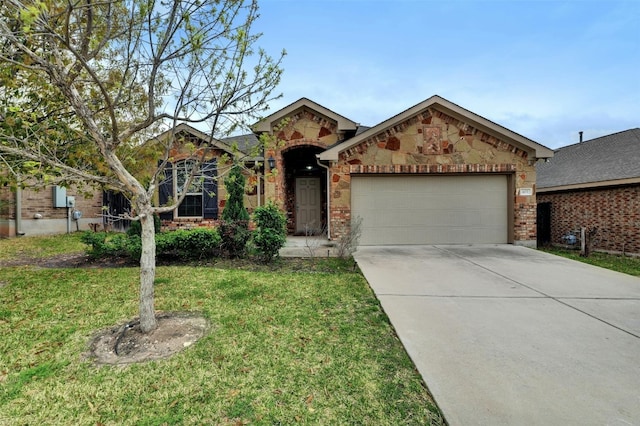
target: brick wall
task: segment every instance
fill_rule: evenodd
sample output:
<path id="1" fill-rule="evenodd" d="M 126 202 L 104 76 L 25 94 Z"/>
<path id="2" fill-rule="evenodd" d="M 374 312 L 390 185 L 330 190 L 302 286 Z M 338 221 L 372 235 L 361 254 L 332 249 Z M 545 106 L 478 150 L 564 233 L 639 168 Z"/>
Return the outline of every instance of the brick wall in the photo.
<path id="1" fill-rule="evenodd" d="M 52 187 L 47 187 L 39 191 L 28 189 L 23 190 L 22 201 L 22 219 L 32 219 L 38 214 L 44 219 L 66 219 L 67 215 L 67 208 L 53 208 L 53 191 Z M 67 196 L 71 196 L 75 197 L 76 206 L 75 209 L 81 211 L 84 217 L 101 218 L 102 196 L 102 191 L 98 189 L 89 194 L 85 197 L 73 188 L 69 188 L 66 192 Z"/>
<path id="2" fill-rule="evenodd" d="M 537 203 L 551 202 L 551 242 L 559 244 L 563 243 L 562 236 L 571 231 L 576 231 L 583 227 L 589 228 L 598 227 L 597 233 L 593 241 L 594 248 L 602 250 L 640 254 L 640 184 L 632 186 L 553 193 L 539 193 L 537 197 Z"/>
<path id="3" fill-rule="evenodd" d="M 38 235 L 64 233 L 67 229 L 67 208 L 53 208 L 53 186 L 48 186 L 42 189 L 22 189 L 22 208 L 20 214 L 22 221 L 22 231 L 26 235 Z M 82 217 L 79 222 L 72 221 L 70 230 L 90 230 L 89 223 L 102 223 L 102 191 L 97 189 L 88 193 L 84 193 L 72 187 L 66 190 L 66 195 L 75 197 L 76 206 L 75 210 L 82 212 Z M 2 199 L 9 202 L 9 208 L 0 210 L 0 220 L 4 222 L 0 228 L 0 236 L 14 236 L 17 231 L 15 227 L 16 212 L 15 199 L 15 193 L 5 190 L 2 194 Z"/>

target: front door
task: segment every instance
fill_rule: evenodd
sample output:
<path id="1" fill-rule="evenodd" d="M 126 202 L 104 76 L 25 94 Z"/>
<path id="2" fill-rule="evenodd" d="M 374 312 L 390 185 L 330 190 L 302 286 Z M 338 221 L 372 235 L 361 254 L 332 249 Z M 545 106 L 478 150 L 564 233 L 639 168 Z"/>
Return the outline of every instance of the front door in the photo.
<path id="1" fill-rule="evenodd" d="M 296 233 L 302 233 L 308 235 L 316 234 L 320 232 L 322 227 L 321 218 L 321 199 L 320 178 L 316 177 L 300 177 L 295 180 L 296 188 L 295 200 L 296 206 Z"/>

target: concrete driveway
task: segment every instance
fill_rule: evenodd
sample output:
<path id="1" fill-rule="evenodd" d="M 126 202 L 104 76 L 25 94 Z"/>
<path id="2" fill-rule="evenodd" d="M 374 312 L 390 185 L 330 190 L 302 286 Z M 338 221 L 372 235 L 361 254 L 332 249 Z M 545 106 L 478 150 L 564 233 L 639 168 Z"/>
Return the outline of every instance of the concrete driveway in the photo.
<path id="1" fill-rule="evenodd" d="M 510 245 L 482 245 L 478 246 L 410 246 L 360 247 L 354 256 L 450 425 L 640 425 L 640 279 L 529 249 Z"/>

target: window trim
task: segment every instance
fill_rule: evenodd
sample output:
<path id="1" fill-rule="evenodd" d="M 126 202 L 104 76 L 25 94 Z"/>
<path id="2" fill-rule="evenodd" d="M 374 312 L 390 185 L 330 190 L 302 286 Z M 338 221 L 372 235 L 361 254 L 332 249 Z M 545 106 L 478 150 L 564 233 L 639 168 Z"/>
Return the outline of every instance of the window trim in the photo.
<path id="1" fill-rule="evenodd" d="M 191 218 L 200 219 L 204 218 L 204 198 L 203 194 L 204 190 L 204 182 L 192 182 L 190 190 L 194 185 L 198 185 L 200 188 L 200 192 L 186 192 L 182 201 L 175 210 L 175 218 Z M 186 216 L 180 214 L 180 208 L 188 196 L 200 196 L 200 215 L 194 216 Z M 179 172 L 186 172 L 185 163 L 189 162 L 193 164 L 196 161 L 187 159 L 174 161 L 173 174 L 173 190 L 174 198 L 177 200 L 179 188 Z M 198 179 L 202 176 L 194 176 L 194 179 Z M 185 177 L 185 182 L 188 177 L 188 173 Z"/>

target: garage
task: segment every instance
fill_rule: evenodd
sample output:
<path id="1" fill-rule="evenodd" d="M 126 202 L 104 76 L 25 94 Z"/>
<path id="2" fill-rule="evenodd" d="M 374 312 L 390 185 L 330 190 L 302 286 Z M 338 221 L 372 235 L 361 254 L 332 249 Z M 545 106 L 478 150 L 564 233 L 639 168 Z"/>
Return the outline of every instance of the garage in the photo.
<path id="1" fill-rule="evenodd" d="M 508 177 L 504 175 L 480 175 L 411 176 L 351 176 L 351 190 L 352 218 L 362 218 L 360 245 L 454 244 L 507 243 L 509 238 Z"/>

